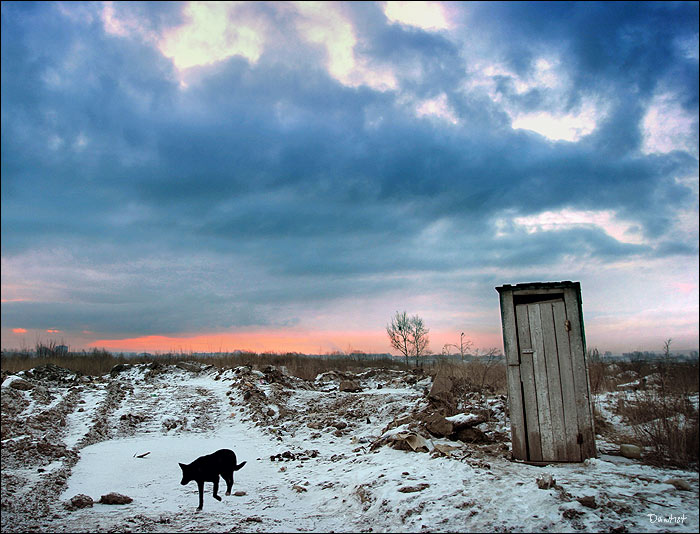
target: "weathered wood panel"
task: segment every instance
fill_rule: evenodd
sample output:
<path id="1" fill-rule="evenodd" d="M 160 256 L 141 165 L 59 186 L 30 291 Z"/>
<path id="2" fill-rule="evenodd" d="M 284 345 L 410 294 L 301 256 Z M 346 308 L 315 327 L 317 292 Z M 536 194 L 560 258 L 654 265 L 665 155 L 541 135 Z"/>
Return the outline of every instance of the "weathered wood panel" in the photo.
<path id="1" fill-rule="evenodd" d="M 535 383 L 533 363 L 533 351 L 531 342 L 528 315 L 526 305 L 516 305 L 516 321 L 517 325 L 521 375 L 523 394 L 523 407 L 525 415 L 528 450 L 528 459 L 534 461 L 542 461 L 542 452 Z"/>
<path id="2" fill-rule="evenodd" d="M 531 304 L 527 306 L 531 341 L 533 351 L 533 365 L 535 376 L 535 382 L 542 453 L 543 461 L 557 461 L 554 446 L 554 439 L 548 391 L 548 382 L 544 343 L 539 304 Z"/>
<path id="3" fill-rule="evenodd" d="M 507 365 L 519 365 L 519 360 L 517 334 L 515 312 L 512 292 L 505 292 L 500 295 L 501 316 L 502 320 L 503 330 L 504 350 L 506 358 Z"/>
<path id="4" fill-rule="evenodd" d="M 547 302 L 539 304 L 542 329 L 547 375 L 547 390 L 551 414 L 552 428 L 554 443 L 555 457 L 557 461 L 571 461 L 567 453 L 563 402 L 560 378 L 560 369 L 559 358 L 554 327 L 553 302 Z"/>
<path id="5" fill-rule="evenodd" d="M 520 365 L 509 365 L 507 368 L 508 392 L 508 402 L 511 425 L 511 431 L 512 453 L 514 458 L 523 460 L 527 460 L 527 450 L 526 427 L 523 405 L 521 374 L 521 370 Z"/>
<path id="6" fill-rule="evenodd" d="M 520 372 L 520 361 L 518 351 L 517 333 L 512 291 L 500 293 L 500 302 L 503 330 L 504 351 L 506 355 L 507 369 L 508 399 L 509 412 L 511 423 L 511 430 L 512 452 L 515 459 L 527 460 L 527 452 L 526 429 L 522 393 L 522 388 Z"/>
<path id="7" fill-rule="evenodd" d="M 593 430 L 593 419 L 591 409 L 591 403 L 585 357 L 585 347 L 583 342 L 582 319 L 579 309 L 579 300 L 577 292 L 572 288 L 567 288 L 563 291 L 567 318 L 569 322 L 569 337 L 577 410 L 578 424 L 580 437 L 582 458 L 595 457 L 595 440 Z"/>
<path id="8" fill-rule="evenodd" d="M 566 329 L 566 315 L 564 301 L 553 303 L 553 309 L 555 328 L 555 334 L 559 359 L 561 388 L 564 411 L 565 437 L 567 456 L 571 461 L 581 461 L 581 450 L 577 440 L 579 430 L 578 425 L 577 407 L 575 397 L 575 390 L 568 331 Z"/>

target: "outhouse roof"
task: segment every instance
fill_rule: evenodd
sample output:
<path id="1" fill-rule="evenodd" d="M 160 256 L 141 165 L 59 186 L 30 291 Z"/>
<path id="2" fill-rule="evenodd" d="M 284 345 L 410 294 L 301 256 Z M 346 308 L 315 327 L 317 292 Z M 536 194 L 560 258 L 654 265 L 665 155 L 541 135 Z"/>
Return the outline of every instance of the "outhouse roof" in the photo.
<path id="1" fill-rule="evenodd" d="M 536 282 L 522 283 L 514 285 L 506 284 L 495 288 L 499 293 L 506 292 L 512 292 L 516 293 L 521 291 L 546 290 L 572 288 L 580 291 L 580 282 L 564 281 L 559 282 Z"/>

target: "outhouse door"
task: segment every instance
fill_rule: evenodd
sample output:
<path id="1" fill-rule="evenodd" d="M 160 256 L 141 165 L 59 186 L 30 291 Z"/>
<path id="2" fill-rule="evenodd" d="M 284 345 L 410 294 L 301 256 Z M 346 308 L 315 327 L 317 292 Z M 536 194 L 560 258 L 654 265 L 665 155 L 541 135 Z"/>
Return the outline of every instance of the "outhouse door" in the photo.
<path id="1" fill-rule="evenodd" d="M 582 437 L 579 437 L 575 396 L 575 382 L 571 362 L 568 335 L 570 323 L 566 316 L 563 298 L 524 304 L 516 304 L 516 320 L 520 353 L 521 373 L 526 421 L 529 459 L 533 461 L 581 461 L 581 447 Z"/>
<path id="2" fill-rule="evenodd" d="M 533 462 L 578 462 L 595 455 L 595 447 L 587 370 L 577 287 L 569 287 L 561 283 L 545 289 L 530 290 L 528 284 L 519 294 L 516 286 L 506 286 L 501 293 L 507 353 L 509 397 L 513 443 L 513 454 L 517 458 Z"/>

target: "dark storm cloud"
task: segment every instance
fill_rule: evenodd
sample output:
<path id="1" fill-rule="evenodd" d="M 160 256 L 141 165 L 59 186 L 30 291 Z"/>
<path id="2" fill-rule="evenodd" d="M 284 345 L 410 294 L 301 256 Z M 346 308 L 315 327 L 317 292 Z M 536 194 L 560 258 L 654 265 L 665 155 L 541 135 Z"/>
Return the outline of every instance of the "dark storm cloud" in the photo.
<path id="1" fill-rule="evenodd" d="M 98 293 L 95 288 L 65 294 L 77 303 L 63 308 L 62 329 L 74 323 L 99 332 L 116 328 L 134 334 L 273 323 L 255 304 L 347 296 L 358 287 L 375 292 L 393 288 L 392 282 L 352 282 L 353 278 L 377 273 L 450 272 L 463 266 L 541 265 L 568 256 L 605 259 L 697 253 L 695 244 L 666 238 L 657 246 L 621 243 L 598 229 L 574 229 L 528 234 L 516 228 L 506 237 L 496 238 L 495 221 L 506 213 L 513 217 L 560 209 L 613 210 L 652 237 L 664 236 L 677 211 L 696 202 L 692 190 L 675 180 L 697 170 L 697 156 L 685 152 L 643 155 L 641 123 L 650 98 L 659 85 L 671 81 L 685 108 L 697 112 L 697 58 L 685 56 L 679 40 L 697 38 L 697 4 L 548 3 L 469 3 L 463 7 L 476 45 L 465 51 L 448 33 L 432 33 L 387 22 L 376 5 L 345 6 L 358 28 L 358 52 L 395 67 L 401 89 L 384 92 L 343 86 L 318 65 L 290 64 L 266 51 L 255 65 L 238 56 L 206 68 L 183 91 L 173 65 L 146 39 L 105 34 L 96 4 L 64 5 L 82 16 L 63 16 L 57 4 L 2 3 L 2 256 L 62 246 L 108 270 L 111 264 L 147 256 L 204 256 L 220 269 L 241 256 L 276 280 L 268 287 L 261 283 L 254 293 L 236 293 L 242 302 L 232 306 L 225 288 L 189 295 L 172 284 L 151 287 L 140 282 Z M 540 88 L 519 95 L 507 75 L 497 82 L 497 91 L 521 110 L 546 109 L 563 97 L 571 109 L 591 93 L 605 99 L 611 109 L 593 133 L 576 143 L 551 141 L 535 133 L 511 129 L 509 116 L 482 93 L 464 91 L 473 61 L 505 60 L 516 74 L 532 74 L 533 62 L 544 51 L 557 51 L 573 83 L 561 96 Z M 147 31 L 159 32 L 182 21 L 178 4 L 117 3 L 114 8 L 140 20 Z M 421 100 L 444 93 L 463 126 L 455 127 L 417 116 L 402 94 Z M 56 303 L 3 303 L 3 316 L 21 325 L 40 325 L 61 313 Z M 328 278 L 314 289 L 303 280 L 311 274 Z M 299 40 L 289 46 L 295 50 L 313 49 Z M 247 282 L 226 278 L 224 282 L 240 288 Z M 297 293 L 284 291 L 284 276 Z M 293 32 L 280 21 L 280 35 Z M 144 276 L 163 276 L 159 269 Z M 208 311 L 193 317 L 194 308 Z"/>

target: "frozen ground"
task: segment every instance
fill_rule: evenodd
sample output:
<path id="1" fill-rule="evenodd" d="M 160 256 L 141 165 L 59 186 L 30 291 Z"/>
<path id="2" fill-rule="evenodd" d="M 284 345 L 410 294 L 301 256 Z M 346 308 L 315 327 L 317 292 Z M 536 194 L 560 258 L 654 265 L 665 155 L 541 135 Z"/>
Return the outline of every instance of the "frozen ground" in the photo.
<path id="1" fill-rule="evenodd" d="M 379 439 L 392 422 L 424 408 L 431 379 L 397 371 L 369 371 L 353 378 L 363 389 L 357 392 L 338 391 L 342 376 L 326 374 L 309 383 L 270 368 L 264 372 L 241 368 L 223 371 L 185 363 L 180 367 L 139 365 L 93 380 L 80 379 L 65 372 L 25 373 L 8 377 L 2 384 L 2 532 L 358 532 L 474 531 L 479 532 L 698 532 L 698 472 L 659 469 L 609 454 L 578 464 L 538 467 L 510 462 L 507 440 L 477 445 L 427 437 L 428 452 L 396 450 Z M 205 485 L 204 509 L 198 513 L 196 483 L 181 487 L 179 462 L 186 463 L 220 448 L 231 448 L 247 466 L 235 473 L 234 491 L 245 494 L 225 496 L 223 480 L 220 489 L 221 503 L 211 497 L 211 483 Z M 69 511 L 63 504 L 79 493 L 98 499 L 111 491 L 133 498 L 128 505 L 103 505 Z M 508 435 L 507 419 L 496 415 L 493 422 L 480 427 L 490 436 Z M 535 479 L 548 472 L 557 481 L 553 489 L 539 489 Z M 674 478 L 690 483 L 690 491 L 680 490 L 664 481 Z M 473 420 L 468 410 L 456 421 Z M 413 428 L 408 422 L 388 433 Z M 488 399 L 494 407 L 501 401 Z"/>

